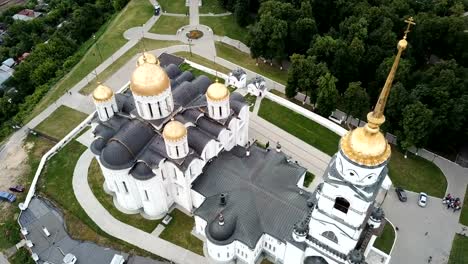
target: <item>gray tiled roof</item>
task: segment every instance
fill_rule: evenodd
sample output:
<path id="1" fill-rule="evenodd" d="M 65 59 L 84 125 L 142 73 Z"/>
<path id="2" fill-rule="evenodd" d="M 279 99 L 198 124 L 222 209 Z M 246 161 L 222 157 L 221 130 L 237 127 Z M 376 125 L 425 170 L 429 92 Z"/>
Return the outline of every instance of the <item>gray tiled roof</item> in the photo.
<path id="1" fill-rule="evenodd" d="M 167 74 L 170 79 L 174 79 L 181 74 L 181 70 L 174 64 L 171 64 L 165 67 L 164 68 Z"/>
<path id="2" fill-rule="evenodd" d="M 171 79 L 171 87 L 173 91 L 177 86 L 186 81 L 189 82 L 193 80 L 194 78 L 193 74 L 192 73 L 188 71 L 184 71 L 183 73 L 178 76 L 174 79 Z"/>
<path id="3" fill-rule="evenodd" d="M 234 70 L 233 69 L 232 74 L 235 78 L 236 76 L 236 79 L 240 80 L 240 78 L 243 74 L 247 74 L 246 73 L 243 69 L 239 68 L 238 68 Z"/>
<path id="4" fill-rule="evenodd" d="M 196 109 L 186 109 L 182 114 L 182 115 L 185 120 L 194 124 L 196 124 L 196 123 L 198 119 L 199 118 L 203 116 L 203 113 Z"/>
<path id="5" fill-rule="evenodd" d="M 201 154 L 208 142 L 214 139 L 215 138 L 210 137 L 207 133 L 203 132 L 200 128 L 196 127 L 189 127 L 187 128 L 188 132 L 188 142 L 190 147 L 194 149 L 197 153 L 198 155 L 202 155 Z"/>
<path id="6" fill-rule="evenodd" d="M 252 249 L 263 233 L 267 233 L 282 241 L 289 241 L 296 244 L 292 239 L 292 232 L 294 224 L 301 220 L 308 211 L 307 200 L 311 194 L 301 190 L 297 185 L 299 178 L 305 173 L 305 169 L 294 163 L 287 162 L 285 154 L 274 151 L 268 151 L 252 145 L 250 157 L 245 156 L 245 149 L 237 146 L 228 152 L 222 152 L 219 156 L 206 166 L 204 171 L 194 183 L 193 189 L 207 198 L 194 213 L 210 223 L 217 220 L 219 213 L 223 214 L 226 223 L 230 221 L 236 221 L 236 227 L 234 233 L 227 239 L 223 241 L 218 240 L 207 231 L 207 236 L 213 243 L 222 244 L 229 243 L 234 240 L 240 240 Z M 221 192 L 226 194 L 226 205 L 220 205 L 219 199 Z"/>
<path id="7" fill-rule="evenodd" d="M 197 89 L 192 86 L 194 85 L 190 82 L 183 82 L 173 90 L 173 98 L 176 103 L 182 106 L 185 106 L 195 99 L 200 96 Z"/>
<path id="8" fill-rule="evenodd" d="M 207 132 L 211 135 L 217 138 L 221 132 L 222 131 L 226 128 L 225 127 L 220 125 L 221 124 L 212 121 L 208 118 L 203 116 L 204 117 L 199 118 L 196 124 L 201 129 Z"/>
<path id="9" fill-rule="evenodd" d="M 180 57 L 170 54 L 163 52 L 158 58 L 160 62 L 160 65 L 164 67 L 164 66 L 168 65 L 173 64 L 176 66 L 180 66 L 184 61 L 184 59 Z"/>
<path id="10" fill-rule="evenodd" d="M 323 257 L 317 256 L 309 256 L 305 258 L 303 263 L 306 264 L 328 264 L 328 263 Z"/>

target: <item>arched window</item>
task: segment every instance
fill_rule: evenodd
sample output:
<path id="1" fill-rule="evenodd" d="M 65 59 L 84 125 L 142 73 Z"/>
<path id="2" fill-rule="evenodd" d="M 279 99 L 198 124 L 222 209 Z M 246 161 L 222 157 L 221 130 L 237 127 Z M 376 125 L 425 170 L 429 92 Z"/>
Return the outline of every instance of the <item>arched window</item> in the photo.
<path id="1" fill-rule="evenodd" d="M 325 231 L 327 232 L 322 233 L 322 236 L 334 242 L 334 243 L 338 243 L 338 241 L 337 236 L 333 233 L 335 232 L 329 231 Z"/>
<path id="2" fill-rule="evenodd" d="M 334 208 L 346 214 L 347 214 L 348 210 L 350 206 L 350 204 L 346 199 L 341 197 L 337 197 L 335 200 Z"/>

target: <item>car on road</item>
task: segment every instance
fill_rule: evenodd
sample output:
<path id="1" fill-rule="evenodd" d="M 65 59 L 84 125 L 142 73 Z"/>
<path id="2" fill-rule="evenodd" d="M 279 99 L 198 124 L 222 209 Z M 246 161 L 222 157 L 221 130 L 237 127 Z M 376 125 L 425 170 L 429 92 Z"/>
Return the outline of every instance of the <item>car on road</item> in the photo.
<path id="1" fill-rule="evenodd" d="M 407 201 L 407 197 L 406 193 L 402 188 L 398 187 L 396 189 L 395 187 L 395 191 L 398 197 L 398 198 L 401 202 L 405 202 Z"/>
<path id="2" fill-rule="evenodd" d="M 73 254 L 69 253 L 68 254 L 67 253 L 63 259 L 63 263 L 66 264 L 75 264 L 77 262 L 77 258 Z"/>
<path id="3" fill-rule="evenodd" d="M 10 191 L 15 192 L 20 192 L 18 193 L 24 192 L 24 188 L 25 190 L 24 186 L 18 185 L 14 186 L 13 186 L 9 188 Z"/>
<path id="4" fill-rule="evenodd" d="M 426 207 L 427 203 L 427 194 L 423 192 L 422 192 L 419 194 L 418 205 L 422 207 Z"/>
<path id="5" fill-rule="evenodd" d="M 16 200 L 16 196 L 13 194 L 7 192 L 1 191 L 0 192 L 0 200 L 4 200 L 9 202 L 12 203 Z"/>

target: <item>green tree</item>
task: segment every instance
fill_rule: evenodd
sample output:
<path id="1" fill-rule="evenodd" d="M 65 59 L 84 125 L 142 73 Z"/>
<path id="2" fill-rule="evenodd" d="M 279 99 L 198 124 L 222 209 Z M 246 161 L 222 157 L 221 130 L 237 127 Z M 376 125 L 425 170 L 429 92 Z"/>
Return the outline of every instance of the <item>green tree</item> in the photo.
<path id="1" fill-rule="evenodd" d="M 433 115 L 432 111 L 419 101 L 418 101 L 405 107 L 403 111 L 402 128 L 402 132 L 399 136 L 399 141 L 402 148 L 406 150 L 414 145 L 417 149 L 418 148 L 424 147 L 426 143 L 431 130 L 431 121 Z"/>
<path id="2" fill-rule="evenodd" d="M 310 56 L 306 56 L 297 54 L 293 54 L 290 58 L 291 62 L 291 65 L 288 71 L 288 79 L 286 87 L 286 95 L 290 98 L 294 97 L 298 92 L 304 92 L 307 98 L 309 96 L 311 102 L 315 103 L 317 96 L 317 81 L 320 76 L 329 71 L 324 63 L 317 63 L 316 57 Z"/>
<path id="3" fill-rule="evenodd" d="M 329 116 L 334 109 L 335 111 L 337 101 L 339 96 L 338 91 L 335 84 L 338 80 L 329 72 L 319 77 L 317 82 L 318 86 L 317 106 L 317 110 L 320 115 L 325 116 Z"/>
<path id="4" fill-rule="evenodd" d="M 344 109 L 348 115 L 347 118 L 350 115 L 357 118 L 362 119 L 369 110 L 369 97 L 366 92 L 364 88 L 361 86 L 361 82 L 351 82 L 345 92 L 343 98 Z"/>
<path id="5" fill-rule="evenodd" d="M 248 0 L 237 0 L 234 9 L 234 15 L 238 24 L 243 27 L 247 25 L 249 16 L 248 4 Z"/>

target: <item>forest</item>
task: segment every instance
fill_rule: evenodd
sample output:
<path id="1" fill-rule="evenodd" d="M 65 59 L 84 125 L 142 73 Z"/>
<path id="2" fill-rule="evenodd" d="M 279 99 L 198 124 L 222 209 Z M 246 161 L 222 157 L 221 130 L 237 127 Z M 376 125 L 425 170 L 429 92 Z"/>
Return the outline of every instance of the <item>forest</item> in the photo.
<path id="1" fill-rule="evenodd" d="M 291 0 L 280 1 L 276 0 L 261 1 L 253 0 L 220 0 L 222 5 L 235 13 L 239 25 L 246 25 L 249 32 L 248 45 L 254 58 L 260 58 L 288 65 L 287 97 L 292 97 L 301 92 L 309 96 L 315 107 L 316 112 L 326 117 L 336 108 L 363 120 L 375 103 L 397 53 L 397 43 L 402 37 L 406 28 L 405 19 L 413 17 L 416 24 L 408 35 L 409 46 L 403 54 L 386 109 L 386 121 L 383 130 L 397 135 L 400 146 L 405 149 L 413 146 L 424 147 L 449 156 L 457 153 L 468 137 L 468 20 L 468 1 L 446 0 L 419 0 L 415 1 L 397 0 L 351 0 L 347 1 Z"/>
<path id="2" fill-rule="evenodd" d="M 15 6 L 7 10 L 0 15 L 0 22 L 7 30 L 0 48 L 0 60 L 2 61 L 10 57 L 16 59 L 25 52 L 31 53 L 26 59 L 16 66 L 14 75 L 5 83 L 3 89 L 0 89 L 0 141 L 11 132 L 13 125 L 21 124 L 24 119 L 49 89 L 79 62 L 85 51 L 81 47 L 113 14 L 123 8 L 129 0 L 47 0 L 48 7 L 44 11 L 45 15 L 29 21 L 12 20 L 12 16 L 20 10 L 27 8 L 32 8 L 37 5 L 37 1 L 29 1 L 26 6 Z"/>

